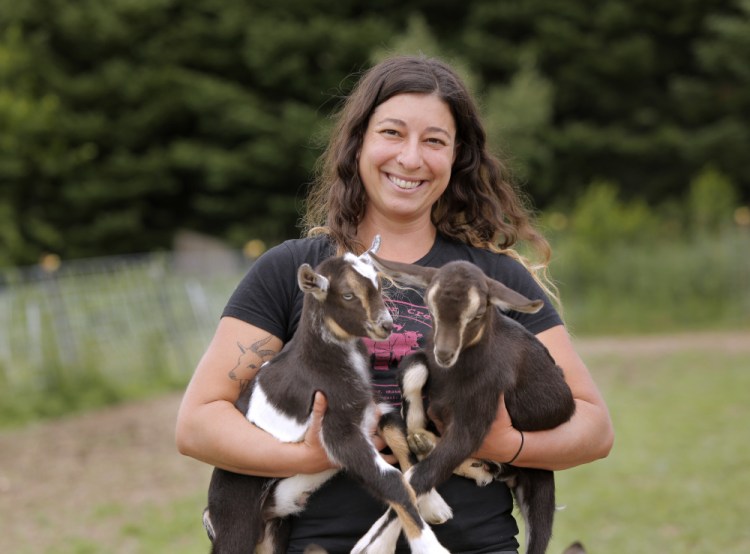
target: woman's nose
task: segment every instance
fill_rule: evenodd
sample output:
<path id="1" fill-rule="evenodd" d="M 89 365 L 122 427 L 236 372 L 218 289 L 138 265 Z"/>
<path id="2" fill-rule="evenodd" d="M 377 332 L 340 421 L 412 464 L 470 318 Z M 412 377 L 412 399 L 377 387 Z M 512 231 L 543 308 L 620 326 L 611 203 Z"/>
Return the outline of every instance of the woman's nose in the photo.
<path id="1" fill-rule="evenodd" d="M 405 142 L 401 151 L 396 159 L 398 164 L 407 169 L 416 169 L 422 166 L 422 160 L 420 148 L 418 143 L 410 141 Z"/>

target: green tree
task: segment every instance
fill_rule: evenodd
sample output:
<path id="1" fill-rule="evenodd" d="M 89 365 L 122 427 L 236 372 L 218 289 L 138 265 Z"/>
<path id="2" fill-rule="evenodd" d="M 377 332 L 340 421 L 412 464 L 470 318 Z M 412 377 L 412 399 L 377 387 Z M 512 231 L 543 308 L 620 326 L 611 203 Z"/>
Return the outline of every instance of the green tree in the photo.
<path id="1" fill-rule="evenodd" d="M 34 263 L 45 250 L 73 257 L 169 248 L 174 230 L 186 227 L 229 239 L 238 245 L 255 235 L 273 242 L 289 236 L 297 221 L 297 203 L 319 149 L 310 139 L 334 107 L 332 83 L 346 88 L 349 74 L 359 69 L 371 50 L 390 34 L 391 26 L 378 15 L 355 18 L 358 8 L 355 2 L 339 2 L 333 11 L 321 2 L 248 3 L 237 0 L 127 0 L 66 2 L 59 0 L 0 1 L 0 28 L 6 29 L 0 44 L 4 55 L 0 86 L 0 113 L 4 146 L 0 154 L 0 209 L 12 219 L 0 228 L 4 240 L 14 245 L 10 256 L 15 263 Z"/>
<path id="2" fill-rule="evenodd" d="M 712 166 L 734 184 L 740 201 L 750 202 L 750 178 L 743 165 L 750 146 L 750 0 L 607 1 L 497 0 L 377 0 L 364 6 L 360 1 L 284 0 L 79 0 L 0 0 L 0 264 L 35 262 L 47 250 L 66 258 L 170 248 L 174 231 L 185 227 L 241 244 L 254 236 L 271 243 L 295 235 L 299 206 L 329 127 L 328 117 L 369 62 L 390 51 L 433 52 L 457 64 L 480 99 L 492 145 L 506 152 L 539 207 L 574 201 L 591 181 L 619 183 L 619 197 L 658 203 L 678 200 L 703 167 Z"/>
<path id="3" fill-rule="evenodd" d="M 569 2 L 534 0 L 502 2 L 474 0 L 462 36 L 467 58 L 485 84 L 508 83 L 522 64 L 521 52 L 533 52 L 540 76 L 553 86 L 551 124 L 544 137 L 544 147 L 550 150 L 549 163 L 534 165 L 527 181 L 535 197 L 544 203 L 578 194 L 593 180 L 604 179 L 620 183 L 624 196 L 640 196 L 654 203 L 681 194 L 692 177 L 712 160 L 736 181 L 745 200 L 750 199 L 750 178 L 737 167 L 735 152 L 747 151 L 749 89 L 746 80 L 750 51 L 747 47 L 750 25 L 746 0 L 610 1 L 577 0 Z M 708 73 L 709 50 L 723 62 Z M 691 105 L 690 96 L 701 100 L 702 112 Z M 727 94 L 734 98 L 730 103 L 722 100 Z"/>

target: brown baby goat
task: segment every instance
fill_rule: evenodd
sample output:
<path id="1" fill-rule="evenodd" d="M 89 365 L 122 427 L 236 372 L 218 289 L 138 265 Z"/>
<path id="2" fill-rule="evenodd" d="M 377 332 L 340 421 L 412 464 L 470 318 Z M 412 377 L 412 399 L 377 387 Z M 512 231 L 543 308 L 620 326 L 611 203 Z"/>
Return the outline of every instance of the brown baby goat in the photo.
<path id="1" fill-rule="evenodd" d="M 438 269 L 385 261 L 373 256 L 376 267 L 396 281 L 425 289 L 425 299 L 433 319 L 432 335 L 423 350 L 402 360 L 403 413 L 410 435 L 424 438 L 426 420 L 422 400 L 423 389 L 429 380 L 429 410 L 444 424 L 442 436 L 429 454 L 407 472 L 407 477 L 419 499 L 447 479 L 455 469 L 480 447 L 495 418 L 502 393 L 514 427 L 522 431 L 535 431 L 553 428 L 569 420 L 575 411 L 574 399 L 561 371 L 540 341 L 530 332 L 496 308 L 534 313 L 542 307 L 542 301 L 529 299 L 486 276 L 476 265 L 462 261 L 452 262 Z M 555 507 L 554 475 L 552 471 L 517 467 L 502 463 L 498 477 L 508 482 L 525 521 L 527 533 L 527 554 L 541 554 L 545 552 L 551 537 Z M 389 509 L 360 541 L 360 547 L 380 552 L 392 552 L 392 545 L 385 543 L 401 525 Z"/>

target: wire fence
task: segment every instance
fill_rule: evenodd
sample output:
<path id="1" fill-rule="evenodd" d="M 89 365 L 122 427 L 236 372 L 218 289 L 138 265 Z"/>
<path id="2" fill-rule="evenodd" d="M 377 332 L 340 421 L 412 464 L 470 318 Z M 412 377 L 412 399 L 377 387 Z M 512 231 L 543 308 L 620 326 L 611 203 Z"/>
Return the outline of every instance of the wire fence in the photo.
<path id="1" fill-rule="evenodd" d="M 5 392 L 49 389 L 51 382 L 89 378 L 94 374 L 111 382 L 135 383 L 159 376 L 177 382 L 186 381 L 211 337 L 228 296 L 251 263 L 239 251 L 202 253 L 168 253 L 71 261 L 46 269 L 40 266 L 0 271 L 0 380 Z"/>

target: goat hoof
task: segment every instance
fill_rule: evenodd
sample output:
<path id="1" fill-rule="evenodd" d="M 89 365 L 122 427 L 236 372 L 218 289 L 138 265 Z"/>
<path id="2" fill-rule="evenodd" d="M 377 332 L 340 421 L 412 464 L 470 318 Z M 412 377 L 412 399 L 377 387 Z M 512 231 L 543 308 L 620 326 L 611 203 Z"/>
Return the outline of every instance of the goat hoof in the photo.
<path id="1" fill-rule="evenodd" d="M 449 520 L 453 517 L 452 509 L 439 494 L 435 489 L 418 498 L 418 506 L 420 514 L 427 523 L 434 524 L 442 524 Z"/>
<path id="2" fill-rule="evenodd" d="M 430 432 L 426 430 L 421 430 L 410 433 L 406 439 L 412 452 L 418 456 L 426 456 L 433 450 L 436 444 L 436 437 Z"/>
<path id="3" fill-rule="evenodd" d="M 478 459 L 469 458 L 462 463 L 456 470 L 455 473 L 463 477 L 473 480 L 478 486 L 483 487 L 495 480 L 495 475 L 488 464 Z"/>

